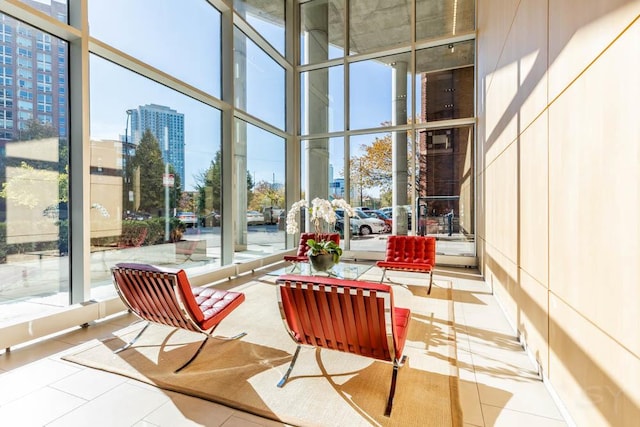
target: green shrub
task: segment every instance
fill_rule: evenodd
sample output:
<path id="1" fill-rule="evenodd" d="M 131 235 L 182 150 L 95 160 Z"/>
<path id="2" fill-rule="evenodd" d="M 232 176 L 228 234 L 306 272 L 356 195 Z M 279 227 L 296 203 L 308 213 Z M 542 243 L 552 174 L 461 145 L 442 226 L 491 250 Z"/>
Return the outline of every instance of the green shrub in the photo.
<path id="1" fill-rule="evenodd" d="M 146 223 L 148 227 L 147 239 L 145 244 L 152 245 L 165 243 L 165 217 L 157 217 L 142 221 L 137 221 Z M 169 228 L 170 226 L 169 242 L 173 242 L 180 241 L 186 228 L 183 222 L 176 218 L 170 218 Z"/>
<path id="2" fill-rule="evenodd" d="M 122 233 L 120 237 L 119 246 L 128 247 L 132 247 L 144 245 L 148 239 L 148 229 L 146 221 L 124 220 L 122 223 Z M 144 240 L 140 241 L 143 236 Z"/>

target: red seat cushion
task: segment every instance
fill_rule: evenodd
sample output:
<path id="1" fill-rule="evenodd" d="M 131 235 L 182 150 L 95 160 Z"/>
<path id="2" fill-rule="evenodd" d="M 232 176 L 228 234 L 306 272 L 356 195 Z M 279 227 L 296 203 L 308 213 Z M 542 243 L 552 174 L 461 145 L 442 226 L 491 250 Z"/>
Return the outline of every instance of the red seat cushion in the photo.
<path id="1" fill-rule="evenodd" d="M 194 321 L 198 324 L 201 329 L 206 330 L 217 324 L 240 304 L 244 301 L 245 297 L 243 293 L 232 292 L 206 287 L 191 287 L 189 280 L 184 270 L 178 270 L 177 275 L 178 283 L 177 283 L 182 300 Z"/>
<path id="2" fill-rule="evenodd" d="M 385 259 L 376 263 L 377 267 L 399 270 L 425 272 L 430 272 L 435 264 L 435 257 L 436 253 L 435 246 L 436 242 L 434 236 L 388 236 Z"/>
<path id="3" fill-rule="evenodd" d="M 386 325 L 393 330 L 393 350 L 396 358 L 400 359 L 406 341 L 410 318 L 410 309 L 395 307 L 393 301 L 393 291 L 391 286 L 384 284 L 319 276 L 283 275 L 276 280 L 280 285 L 281 310 L 292 338 L 298 343 L 333 349 L 383 360 L 392 361 L 385 323 L 384 304 L 392 310 L 392 323 Z"/>
<path id="4" fill-rule="evenodd" d="M 202 312 L 203 318 L 199 326 L 203 329 L 206 330 L 218 323 L 223 319 L 246 299 L 243 293 L 228 291 L 207 287 L 193 287 L 192 291 L 199 309 Z"/>

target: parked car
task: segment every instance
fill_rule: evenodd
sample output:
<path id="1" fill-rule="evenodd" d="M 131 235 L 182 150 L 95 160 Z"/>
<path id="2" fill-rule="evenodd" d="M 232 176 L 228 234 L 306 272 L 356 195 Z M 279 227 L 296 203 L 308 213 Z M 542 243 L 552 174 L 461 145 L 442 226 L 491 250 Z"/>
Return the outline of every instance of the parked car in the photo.
<path id="1" fill-rule="evenodd" d="M 246 214 L 247 225 L 262 225 L 265 223 L 265 219 L 263 214 L 257 211 L 252 210 L 248 210 Z"/>
<path id="2" fill-rule="evenodd" d="M 196 215 L 192 212 L 178 212 L 176 216 L 178 219 L 184 223 L 186 227 L 196 227 L 198 222 L 198 219 Z"/>
<path id="3" fill-rule="evenodd" d="M 360 235 L 368 235 L 372 233 L 378 234 L 383 232 L 385 226 L 383 221 L 370 217 L 362 211 L 358 210 L 354 210 L 356 216 L 350 218 L 351 225 L 352 227 L 356 226 L 358 231 L 357 234 Z M 341 209 L 336 209 L 336 215 L 340 218 L 344 218 L 344 211 Z"/>
<path id="4" fill-rule="evenodd" d="M 381 220 L 385 223 L 385 229 L 384 233 L 388 233 L 392 231 L 392 220 L 390 217 L 380 210 L 371 210 L 364 212 L 366 213 L 370 216 Z"/>
<path id="5" fill-rule="evenodd" d="M 359 210 L 354 210 L 357 216 L 363 223 L 360 227 L 360 235 L 367 235 L 372 233 L 376 234 L 380 234 L 385 232 L 386 227 L 385 222 L 377 218 L 373 218 L 363 211 Z"/>
<path id="6" fill-rule="evenodd" d="M 385 214 L 390 217 L 392 217 L 393 212 L 393 208 L 388 206 L 389 207 L 383 207 L 378 210 L 382 212 Z"/>
<path id="7" fill-rule="evenodd" d="M 407 213 L 407 219 L 408 229 L 411 230 L 411 224 L 412 220 L 411 207 L 410 205 L 401 205 L 403 206 L 398 206 L 405 209 Z M 390 218 L 393 219 L 393 208 L 391 207 L 384 207 L 380 209 L 379 210 L 385 214 Z"/>
<path id="8" fill-rule="evenodd" d="M 281 213 L 284 213 L 284 209 L 279 208 L 275 207 L 265 207 L 261 209 L 266 224 L 277 224 L 279 220 Z"/>
<path id="9" fill-rule="evenodd" d="M 152 217 L 151 214 L 144 212 L 134 212 L 128 211 L 126 214 L 124 219 L 131 220 L 135 220 L 142 221 L 150 219 Z"/>
<path id="10" fill-rule="evenodd" d="M 286 215 L 287 213 L 283 208 L 278 217 L 278 222 L 277 220 L 278 226 L 278 230 L 286 230 Z"/>
<path id="11" fill-rule="evenodd" d="M 344 214 L 341 210 L 340 212 L 336 211 L 336 217 L 335 230 L 344 238 Z M 351 228 L 350 232 L 352 236 L 360 235 L 360 229 L 361 221 L 356 218 L 350 218 L 350 222 Z"/>

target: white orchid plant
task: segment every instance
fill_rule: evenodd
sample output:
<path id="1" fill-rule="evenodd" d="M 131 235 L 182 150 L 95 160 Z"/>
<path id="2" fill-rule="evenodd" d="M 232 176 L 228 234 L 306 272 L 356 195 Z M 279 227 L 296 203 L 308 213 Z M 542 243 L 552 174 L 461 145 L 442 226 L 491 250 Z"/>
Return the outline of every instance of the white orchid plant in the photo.
<path id="1" fill-rule="evenodd" d="M 336 223 L 337 219 L 335 209 L 343 209 L 347 217 L 355 216 L 354 209 L 343 199 L 335 199 L 331 201 L 319 198 L 314 198 L 311 202 L 311 207 L 305 199 L 294 203 L 288 212 L 286 220 L 287 224 L 286 230 L 287 234 L 296 234 L 299 230 L 299 226 L 296 220 L 297 215 L 301 208 L 306 208 L 310 214 L 310 220 L 314 226 L 316 234 L 322 233 L 324 223 L 328 227 Z"/>
<path id="2" fill-rule="evenodd" d="M 313 223 L 316 236 L 322 236 L 323 229 L 323 225 L 327 225 L 326 233 L 330 232 L 330 226 L 334 225 L 337 220 L 335 209 L 342 208 L 348 217 L 355 216 L 355 213 L 352 207 L 342 199 L 335 199 L 330 202 L 326 199 L 316 198 L 311 201 L 311 207 L 309 207 L 308 202 L 303 199 L 293 204 L 287 215 L 287 225 L 286 230 L 288 234 L 295 234 L 300 230 L 296 219 L 297 215 L 301 208 L 306 208 L 310 214 L 310 221 Z M 306 242 L 309 249 L 307 255 L 333 254 L 333 261 L 337 263 L 342 253 L 342 249 L 338 244 L 331 240 L 322 240 L 310 239 Z"/>

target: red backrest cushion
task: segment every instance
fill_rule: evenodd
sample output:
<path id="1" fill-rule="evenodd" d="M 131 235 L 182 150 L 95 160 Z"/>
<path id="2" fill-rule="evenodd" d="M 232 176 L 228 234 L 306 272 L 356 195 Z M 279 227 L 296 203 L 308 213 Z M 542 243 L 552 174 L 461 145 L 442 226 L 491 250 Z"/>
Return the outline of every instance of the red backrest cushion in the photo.
<path id="1" fill-rule="evenodd" d="M 194 320 L 199 323 L 204 320 L 204 316 L 197 303 L 193 294 L 190 283 L 185 271 L 182 269 L 159 267 L 154 265 L 137 263 L 120 263 L 115 266 L 121 268 L 125 268 L 149 272 L 154 272 L 167 274 L 176 276 L 178 289 L 180 296 L 185 307 Z"/>
<path id="2" fill-rule="evenodd" d="M 301 235 L 297 252 L 296 256 L 306 256 L 309 249 L 307 242 L 310 238 L 317 241 L 322 240 L 331 240 L 338 244 L 340 243 L 340 235 L 337 233 L 323 233 L 319 234 L 313 233 L 302 233 Z"/>
<path id="3" fill-rule="evenodd" d="M 423 263 L 435 265 L 436 245 L 435 237 L 431 236 L 403 236 L 393 235 L 388 237 L 385 261 L 392 262 L 417 263 Z"/>
<path id="4" fill-rule="evenodd" d="M 352 353 L 383 360 L 390 360 L 392 349 L 396 358 L 401 355 L 404 347 L 411 310 L 394 307 L 393 291 L 390 285 L 364 281 L 346 280 L 321 276 L 281 275 L 277 280 L 282 313 L 295 341 L 300 343 Z M 393 349 L 389 348 L 389 327 L 393 330 Z"/>
<path id="5" fill-rule="evenodd" d="M 190 313 L 193 319 L 199 324 L 203 323 L 204 316 L 194 296 L 191 285 L 186 273 L 182 268 L 176 274 L 178 287 L 184 306 Z"/>

